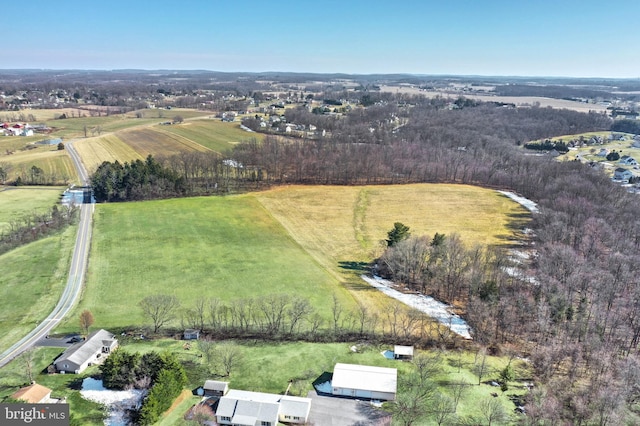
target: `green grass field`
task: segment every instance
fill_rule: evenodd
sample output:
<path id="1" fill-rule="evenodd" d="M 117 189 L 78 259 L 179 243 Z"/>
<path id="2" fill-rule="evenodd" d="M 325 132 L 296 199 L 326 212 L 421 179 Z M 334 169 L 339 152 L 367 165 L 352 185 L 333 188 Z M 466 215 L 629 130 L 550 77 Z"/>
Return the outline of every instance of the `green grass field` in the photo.
<path id="1" fill-rule="evenodd" d="M 70 262 L 71 251 L 75 242 L 76 227 L 71 227 L 60 234 L 52 236 L 18 248 L 0 256 L 0 353 L 6 349 L 23 337 L 53 310 L 66 283 Z"/>
<path id="2" fill-rule="evenodd" d="M 216 297 L 226 301 L 271 294 L 295 294 L 307 297 L 320 313 L 328 316 L 330 295 L 335 292 L 347 308 L 353 306 L 353 300 L 345 290 L 303 250 L 251 195 L 199 198 L 118 204 L 100 205 L 96 208 L 94 234 L 86 288 L 77 311 L 90 308 L 96 319 L 96 325 L 106 328 L 132 327 L 148 323 L 138 306 L 139 301 L 149 295 L 160 293 L 175 295 L 188 307 L 201 297 Z M 77 330 L 76 314 L 72 314 L 63 329 Z"/>
<path id="3" fill-rule="evenodd" d="M 21 218 L 34 212 L 39 213 L 44 213 L 49 211 L 53 205 L 58 203 L 64 188 L 60 187 L 0 187 L 0 233 L 4 230 L 8 229 L 10 222 Z"/>

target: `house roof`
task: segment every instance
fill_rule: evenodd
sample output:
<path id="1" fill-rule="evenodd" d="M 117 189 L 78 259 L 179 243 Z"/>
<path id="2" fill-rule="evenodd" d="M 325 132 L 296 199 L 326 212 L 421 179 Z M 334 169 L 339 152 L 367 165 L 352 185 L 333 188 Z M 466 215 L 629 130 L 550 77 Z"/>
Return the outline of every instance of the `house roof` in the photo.
<path id="1" fill-rule="evenodd" d="M 59 357 L 55 361 L 56 364 L 62 361 L 68 361 L 77 365 L 81 365 L 98 352 L 101 352 L 102 346 L 111 346 L 116 339 L 113 334 L 103 329 L 101 329 L 90 334 L 85 341 L 79 342 L 71 346 Z"/>
<path id="2" fill-rule="evenodd" d="M 22 388 L 13 394 L 11 398 L 18 400 L 22 400 L 31 403 L 39 403 L 44 399 L 52 392 L 50 388 L 34 383 L 32 385 Z"/>
<path id="3" fill-rule="evenodd" d="M 220 399 L 216 415 L 219 416 L 230 417 L 233 424 L 242 425 L 254 426 L 258 420 L 277 424 L 278 412 L 280 407 L 279 402 L 281 395 L 270 394 L 246 391 L 230 390 L 228 394 Z"/>
<path id="4" fill-rule="evenodd" d="M 397 390 L 397 369 L 362 365 L 337 363 L 334 368 L 332 383 L 332 387 L 342 388 L 368 390 L 379 392 L 388 392 L 395 393 Z"/>
<path id="5" fill-rule="evenodd" d="M 306 418 L 309 414 L 311 406 L 311 398 L 305 398 L 285 395 L 281 397 L 280 402 L 280 413 L 288 415 L 297 417 Z"/>
<path id="6" fill-rule="evenodd" d="M 220 391 L 224 391 L 228 389 L 228 382 L 225 382 L 213 380 L 206 380 L 203 389 L 208 390 Z"/>

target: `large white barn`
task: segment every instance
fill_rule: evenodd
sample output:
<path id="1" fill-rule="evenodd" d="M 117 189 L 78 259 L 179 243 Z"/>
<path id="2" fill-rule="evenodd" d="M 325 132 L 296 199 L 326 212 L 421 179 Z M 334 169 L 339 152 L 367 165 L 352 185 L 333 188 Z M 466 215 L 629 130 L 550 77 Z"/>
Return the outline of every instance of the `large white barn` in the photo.
<path id="1" fill-rule="evenodd" d="M 333 395 L 380 400 L 395 400 L 397 388 L 397 369 L 371 366 L 337 363 L 334 368 L 332 383 L 332 391 Z"/>

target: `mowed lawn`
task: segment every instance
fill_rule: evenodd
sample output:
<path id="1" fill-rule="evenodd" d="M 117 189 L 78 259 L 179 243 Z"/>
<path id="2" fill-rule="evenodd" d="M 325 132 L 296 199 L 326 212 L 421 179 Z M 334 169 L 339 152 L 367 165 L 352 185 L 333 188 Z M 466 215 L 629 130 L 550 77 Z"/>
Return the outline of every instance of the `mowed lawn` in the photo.
<path id="1" fill-rule="evenodd" d="M 335 293 L 346 309 L 354 307 L 353 298 L 288 235 L 286 231 L 260 204 L 253 195 L 223 197 L 209 197 L 132 203 L 97 205 L 96 210 L 93 237 L 86 288 L 79 306 L 63 326 L 64 331 L 77 331 L 77 313 L 84 309 L 91 310 L 99 327 L 110 328 L 133 327 L 152 324 L 143 315 L 138 303 L 146 296 L 157 294 L 176 295 L 185 307 L 193 307 L 197 299 L 215 297 L 226 301 L 281 293 L 308 298 L 322 316 L 329 317 L 331 295 Z"/>
<path id="2" fill-rule="evenodd" d="M 18 248 L 0 256 L 0 353 L 23 337 L 50 313 L 55 306 L 65 286 L 77 227 L 71 227 L 61 233 Z"/>
<path id="3" fill-rule="evenodd" d="M 0 233 L 8 229 L 11 222 L 20 220 L 20 219 L 33 213 L 44 213 L 49 211 L 53 205 L 57 204 L 64 189 L 65 188 L 59 187 L 0 187 Z"/>

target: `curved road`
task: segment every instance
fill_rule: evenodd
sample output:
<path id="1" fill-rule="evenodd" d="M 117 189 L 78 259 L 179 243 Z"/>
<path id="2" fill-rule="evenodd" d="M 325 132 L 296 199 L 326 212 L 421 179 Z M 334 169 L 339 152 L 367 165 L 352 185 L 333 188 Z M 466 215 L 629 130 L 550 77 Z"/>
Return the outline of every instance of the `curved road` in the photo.
<path id="1" fill-rule="evenodd" d="M 92 216 L 94 208 L 93 204 L 80 204 L 80 222 L 70 268 L 67 284 L 57 305 L 47 318 L 41 322 L 26 336 L 0 355 L 0 368 L 30 348 L 39 340 L 45 337 L 64 317 L 71 309 L 80 296 L 86 268 L 91 239 L 91 228 Z M 83 185 L 88 185 L 88 175 L 77 153 L 73 147 L 73 142 L 68 142 L 65 146 L 72 159 Z"/>

